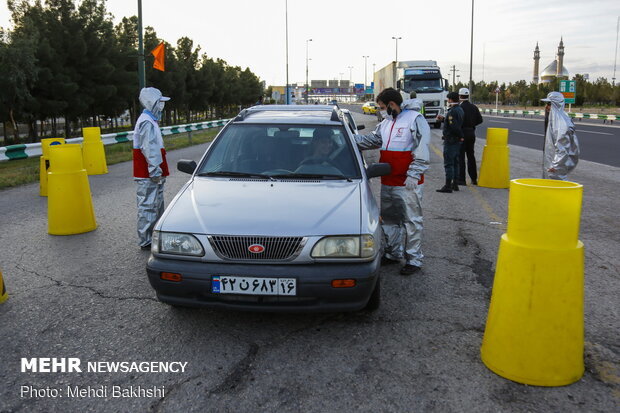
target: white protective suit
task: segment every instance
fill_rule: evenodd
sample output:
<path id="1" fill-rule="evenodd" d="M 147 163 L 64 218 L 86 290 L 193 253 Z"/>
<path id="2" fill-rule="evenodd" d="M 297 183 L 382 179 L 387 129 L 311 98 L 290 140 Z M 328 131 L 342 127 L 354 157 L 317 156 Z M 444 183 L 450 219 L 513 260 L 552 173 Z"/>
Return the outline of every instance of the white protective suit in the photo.
<path id="1" fill-rule="evenodd" d="M 577 137 L 575 131 L 574 123 L 564 111 L 565 104 L 564 97 L 560 92 L 550 92 L 546 98 L 541 101 L 550 102 L 551 106 L 549 116 L 549 121 L 545 137 L 544 157 L 543 164 L 543 178 L 548 179 L 567 180 L 567 174 L 573 170 L 577 165 L 580 151 Z M 549 172 L 549 169 L 555 169 L 555 172 Z"/>
<path id="2" fill-rule="evenodd" d="M 395 185 L 391 176 L 386 180 L 382 179 L 381 194 L 381 207 L 382 227 L 386 240 L 385 257 L 394 260 L 398 260 L 404 257 L 407 264 L 421 267 L 423 256 L 421 248 L 423 222 L 421 201 L 424 172 L 428 169 L 429 161 L 428 145 L 430 141 L 430 128 L 424 117 L 413 108 L 419 108 L 421 103 L 416 99 L 404 101 L 401 107 L 402 111 L 395 120 L 390 116 L 383 120 L 370 135 L 355 135 L 356 143 L 361 150 L 381 148 L 381 161 L 391 163 L 383 157 L 388 152 L 410 152 L 412 160 L 406 170 L 406 181 Z M 406 129 L 401 136 L 393 136 L 395 130 Z"/>
<path id="3" fill-rule="evenodd" d="M 158 123 L 163 110 L 164 102 L 171 99 L 163 96 L 158 89 L 150 87 L 141 89 L 139 98 L 140 102 L 145 109 L 137 120 L 133 136 L 134 168 L 134 179 L 137 184 L 137 230 L 140 247 L 147 248 L 151 243 L 153 229 L 157 221 L 164 211 L 164 188 L 165 178 L 168 174 L 162 135 Z"/>

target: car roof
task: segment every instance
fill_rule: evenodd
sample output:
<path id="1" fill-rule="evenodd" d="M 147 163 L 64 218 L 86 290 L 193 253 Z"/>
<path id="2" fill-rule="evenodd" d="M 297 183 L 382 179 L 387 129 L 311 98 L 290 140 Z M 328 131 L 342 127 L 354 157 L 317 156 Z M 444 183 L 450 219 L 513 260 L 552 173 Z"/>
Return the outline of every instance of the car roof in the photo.
<path id="1" fill-rule="evenodd" d="M 245 109 L 234 119 L 233 123 L 267 123 L 309 124 L 332 125 L 338 125 L 343 123 L 339 115 L 340 110 L 332 105 L 259 105 Z"/>

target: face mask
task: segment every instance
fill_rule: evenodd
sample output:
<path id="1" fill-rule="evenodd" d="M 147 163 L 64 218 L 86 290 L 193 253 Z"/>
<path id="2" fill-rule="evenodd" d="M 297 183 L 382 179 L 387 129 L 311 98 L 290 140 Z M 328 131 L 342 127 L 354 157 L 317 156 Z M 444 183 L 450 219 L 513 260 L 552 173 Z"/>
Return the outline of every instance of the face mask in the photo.
<path id="1" fill-rule="evenodd" d="M 157 104 L 157 110 L 161 112 L 164 110 L 165 102 L 163 101 L 159 101 Z"/>
<path id="2" fill-rule="evenodd" d="M 388 115 L 386 110 L 380 110 L 380 114 L 382 117 L 383 118 L 387 118 Z"/>

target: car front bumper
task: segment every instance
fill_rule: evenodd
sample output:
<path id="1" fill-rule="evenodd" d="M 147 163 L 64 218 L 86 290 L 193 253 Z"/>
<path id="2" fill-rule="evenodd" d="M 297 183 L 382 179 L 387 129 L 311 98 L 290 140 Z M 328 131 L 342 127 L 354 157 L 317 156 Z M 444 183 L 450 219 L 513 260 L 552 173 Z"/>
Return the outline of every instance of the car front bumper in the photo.
<path id="1" fill-rule="evenodd" d="M 279 264 L 208 263 L 161 258 L 151 255 L 147 264 L 147 272 L 151 285 L 155 289 L 159 300 L 168 304 L 181 306 L 221 308 L 241 310 L 276 312 L 280 311 L 323 312 L 357 311 L 365 307 L 379 279 L 378 272 L 380 265 L 380 253 L 373 261 L 360 263 L 324 263 L 291 265 L 293 264 Z M 211 277 L 224 275 L 233 276 L 284 278 L 295 278 L 297 282 L 297 295 L 293 297 L 289 296 L 263 296 L 211 293 Z M 335 279 L 356 279 L 356 286 L 349 288 L 333 288 L 330 283 Z M 161 272 L 182 274 L 182 281 L 174 282 L 161 279 Z"/>

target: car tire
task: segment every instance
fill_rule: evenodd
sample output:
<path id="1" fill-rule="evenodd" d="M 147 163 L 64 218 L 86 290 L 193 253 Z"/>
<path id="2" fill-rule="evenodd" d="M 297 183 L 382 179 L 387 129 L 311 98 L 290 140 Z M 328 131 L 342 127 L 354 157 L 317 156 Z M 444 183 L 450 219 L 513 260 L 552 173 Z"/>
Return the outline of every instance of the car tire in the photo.
<path id="1" fill-rule="evenodd" d="M 439 129 L 441 126 L 441 122 L 436 122 L 434 125 L 435 129 Z"/>
<path id="2" fill-rule="evenodd" d="M 376 282 L 375 287 L 370 297 L 368 302 L 364 308 L 365 311 L 369 311 L 372 312 L 377 310 L 380 306 L 381 301 L 380 282 L 380 278 L 378 278 Z"/>

